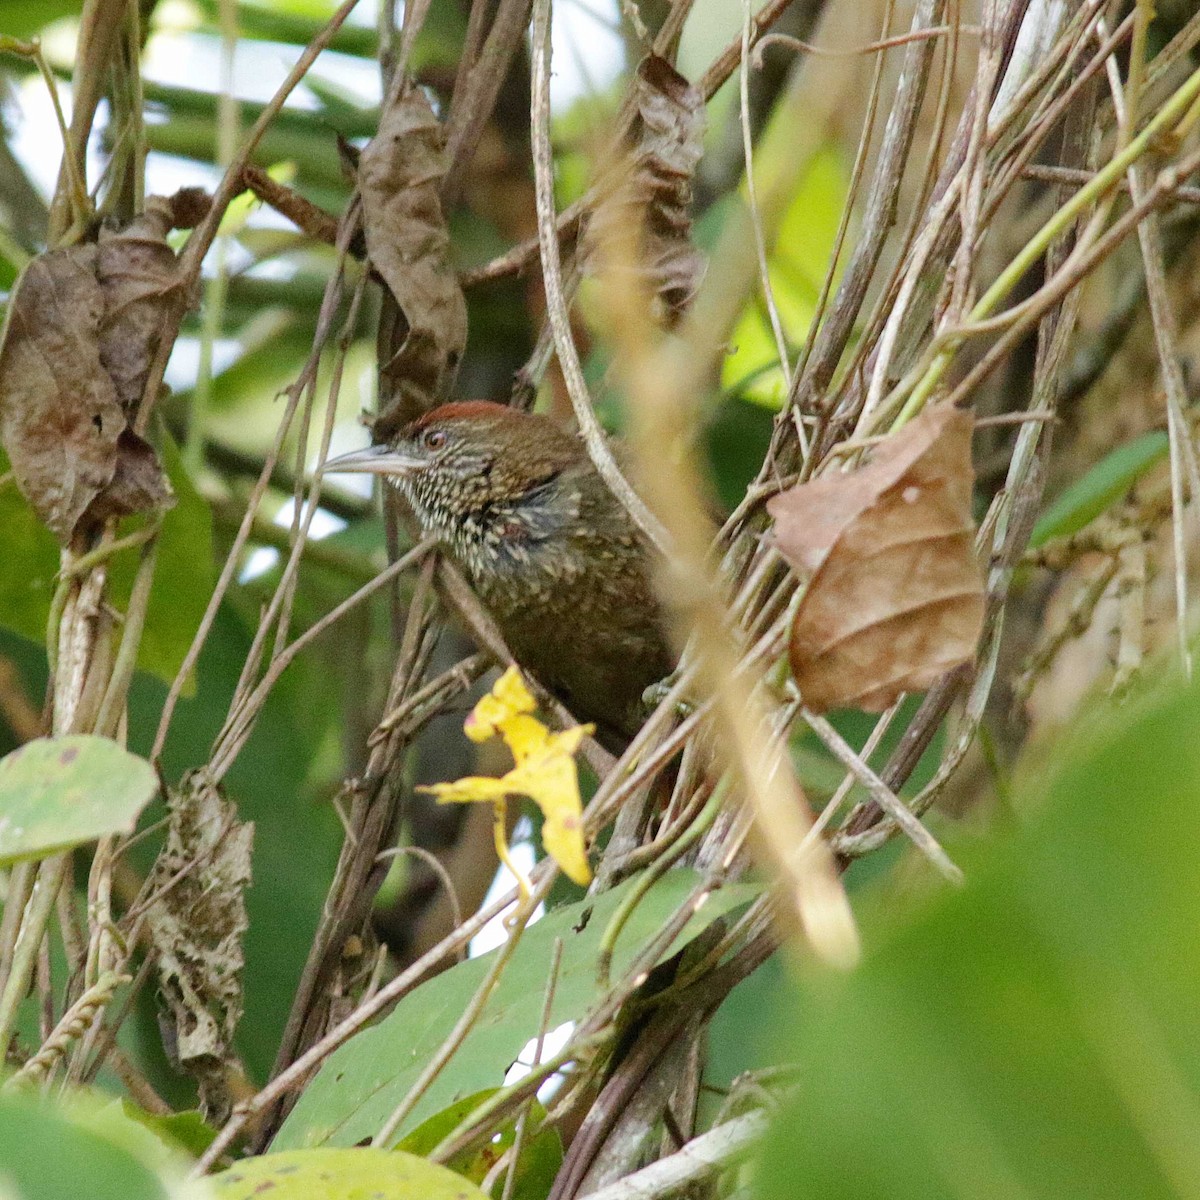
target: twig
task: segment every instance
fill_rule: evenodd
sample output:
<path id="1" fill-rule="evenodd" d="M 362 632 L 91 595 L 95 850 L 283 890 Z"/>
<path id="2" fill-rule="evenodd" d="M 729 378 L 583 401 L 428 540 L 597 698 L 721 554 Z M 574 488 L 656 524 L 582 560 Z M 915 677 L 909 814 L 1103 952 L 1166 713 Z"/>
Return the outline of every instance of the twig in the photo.
<path id="1" fill-rule="evenodd" d="M 769 274 L 767 248 L 760 214 L 754 177 L 754 152 L 750 121 L 749 78 L 749 44 L 751 17 L 751 0 L 743 0 L 742 55 L 739 85 L 739 111 L 748 205 L 758 262 L 760 281 L 785 385 L 790 391 L 792 380 L 792 370 L 784 331 Z M 802 425 L 797 427 L 801 440 L 802 452 L 808 453 Z"/>
<path id="2" fill-rule="evenodd" d="M 829 383 L 850 334 L 895 217 L 900 183 L 906 168 L 927 79 L 934 42 L 922 41 L 906 47 L 901 83 L 885 129 L 866 208 L 866 223 L 861 231 L 832 309 L 823 323 L 804 371 L 795 377 L 786 404 L 805 412 L 814 398 L 822 394 Z M 911 29 L 915 31 L 935 26 L 942 12 L 942 0 L 921 0 L 913 14 Z"/>
<path id="3" fill-rule="evenodd" d="M 407 1093 L 395 1107 L 371 1140 L 371 1145 L 388 1147 L 402 1123 L 463 1043 L 480 1016 L 503 972 L 507 967 L 534 910 L 549 892 L 555 873 L 548 870 L 537 893 L 523 897 L 508 929 L 505 941 L 495 953 L 486 973 L 458 1020 L 437 1051 L 432 1055 Z"/>
<path id="4" fill-rule="evenodd" d="M 426 1156 L 431 1162 L 444 1164 L 486 1136 L 485 1131 L 504 1121 L 514 1107 L 523 1105 L 536 1094 L 546 1080 L 572 1064 L 578 1066 L 591 1057 L 600 1055 L 611 1043 L 613 1030 L 605 1030 L 571 1038 L 570 1044 L 537 1065 L 519 1080 L 496 1091 L 478 1106 Z"/>
<path id="5" fill-rule="evenodd" d="M 553 946 L 543 1003 L 533 1055 L 531 1070 L 536 1070 L 541 1064 L 546 1037 L 548 1033 L 561 964 L 564 945 L 562 937 L 556 937 Z M 511 1200 L 516 1182 L 516 1175 L 524 1145 L 525 1136 L 533 1098 L 531 1097 L 522 1110 L 516 1122 L 513 1141 L 508 1151 L 508 1166 L 500 1200 Z M 490 1195 L 490 1188 L 486 1178 L 480 1188 Z"/>
<path id="6" fill-rule="evenodd" d="M 105 1008 L 118 986 L 129 981 L 131 977 L 114 973 L 105 973 L 68 1009 L 35 1055 L 3 1084 L 6 1091 L 42 1081 L 65 1054 L 72 1043 L 89 1032 L 102 1016 Z"/>
<path id="7" fill-rule="evenodd" d="M 822 836 L 855 784 L 858 780 L 856 773 L 850 770 L 814 822 L 812 827 L 807 835 L 809 839 Z M 881 714 L 859 755 L 860 759 L 867 764 L 898 714 L 906 697 L 900 696 L 887 711 Z"/>
<path id="8" fill-rule="evenodd" d="M 63 145 L 63 153 L 59 184 L 56 188 L 55 204 L 59 206 L 60 215 L 56 218 L 56 234 L 64 231 L 57 227 L 62 221 L 61 210 L 65 203 L 68 209 L 72 225 L 77 227 L 89 206 L 89 201 L 82 158 L 73 150 L 73 139 L 66 122 L 56 81 L 37 40 L 27 42 L 0 34 L 0 52 L 7 52 L 30 58 L 35 64 L 49 94 Z M 84 45 L 86 14 L 78 35 L 80 45 Z M 79 102 L 78 92 L 74 95 L 73 117 Z M 19 247 L 6 247 L 10 254 L 15 248 L 19 254 L 23 254 Z"/>
<path id="9" fill-rule="evenodd" d="M 970 311 L 967 322 L 980 320 L 988 316 L 1044 253 L 1054 238 L 1073 224 L 1078 214 L 1109 191 L 1129 169 L 1155 144 L 1157 139 L 1183 116 L 1200 93 L 1200 74 L 1199 70 L 1192 73 L 1155 115 L 1139 135 L 1097 172 L 1091 183 L 1084 186 L 1061 206 L 1015 256 Z M 909 393 L 895 425 L 900 426 L 921 409 L 947 370 L 955 348 L 967 332 L 961 329 L 946 339 Z M 1185 173 L 1181 162 L 1170 177 L 1173 184 Z"/>
<path id="10" fill-rule="evenodd" d="M 457 79 L 448 123 L 447 142 L 448 168 L 441 185 L 442 206 L 448 211 L 456 202 L 467 177 L 467 171 L 488 121 L 491 117 L 514 56 L 522 43 L 529 20 L 531 0 L 499 0 L 495 7 L 492 23 L 479 54 L 466 73 Z"/>
<path id="11" fill-rule="evenodd" d="M 768 1116 L 761 1112 L 752 1112 L 715 1127 L 688 1142 L 678 1151 L 614 1183 L 590 1193 L 589 1200 L 663 1200 L 704 1182 L 717 1173 L 741 1162 L 749 1157 L 767 1130 Z"/>
<path id="12" fill-rule="evenodd" d="M 248 731 L 250 715 L 258 711 L 272 687 L 295 657 L 342 617 L 396 577 L 416 564 L 435 547 L 434 539 L 425 539 L 338 605 L 301 634 L 273 659 L 262 679 L 250 694 L 241 713 L 236 715 L 225 731 L 219 748 L 215 748 L 209 766 L 218 780 L 230 766 Z"/>
<path id="13" fill-rule="evenodd" d="M 368 739 L 369 747 L 402 725 L 414 727 L 424 723 L 433 715 L 443 710 L 452 699 L 469 689 L 493 664 L 492 655 L 480 652 L 464 658 L 400 703 L 382 718 Z"/>
<path id="14" fill-rule="evenodd" d="M 827 267 L 806 336 L 804 346 L 796 365 L 796 373 L 803 373 L 806 369 L 826 314 L 850 227 L 852 213 L 861 188 L 877 119 L 885 59 L 881 54 L 874 59 L 866 109 L 847 188 L 846 200 L 843 206 Z M 885 34 L 892 21 L 894 0 L 889 0 L 885 5 L 880 30 Z M 804 414 L 797 409 L 794 419 L 802 420 Z"/>
<path id="15" fill-rule="evenodd" d="M 374 1018 L 410 991 L 430 972 L 468 943 L 484 926 L 514 903 L 517 897 L 514 888 L 471 916 L 449 935 L 390 981 L 282 1070 L 251 1098 L 235 1107 L 234 1113 L 192 1170 L 193 1178 L 202 1175 L 218 1160 L 252 1119 L 264 1112 L 306 1078 L 313 1069 Z M 543 859 L 534 870 L 535 886 L 554 867 L 553 860 Z"/>
<path id="16" fill-rule="evenodd" d="M 1163 246 L 1157 211 L 1147 211 L 1137 230 L 1144 267 L 1147 294 L 1165 392 L 1169 441 L 1177 637 L 1179 654 L 1185 677 L 1190 679 L 1192 667 L 1188 613 L 1187 548 L 1183 478 L 1186 470 L 1193 506 L 1200 500 L 1200 469 L 1184 412 L 1189 402 L 1179 356 L 1177 327 L 1167 290 Z M 1129 142 L 1136 118 L 1144 61 L 1146 29 L 1151 15 L 1150 6 L 1140 0 L 1135 7 L 1135 34 L 1130 60 L 1130 76 L 1124 93 L 1115 66 L 1110 59 L 1109 81 L 1123 141 Z M 1134 205 L 1143 204 L 1148 188 L 1147 169 L 1141 163 L 1130 166 L 1127 181 Z"/>
<path id="17" fill-rule="evenodd" d="M 622 899 L 601 936 L 597 954 L 596 974 L 602 988 L 608 989 L 611 983 L 610 974 L 612 959 L 617 940 L 638 906 L 658 880 L 690 849 L 698 842 L 711 826 L 728 792 L 727 779 L 723 779 L 713 790 L 708 802 L 683 833 L 641 873 L 636 882 Z"/>
<path id="18" fill-rule="evenodd" d="M 1022 168 L 1021 175 L 1026 178 L 1038 181 L 1075 186 L 1084 186 L 1091 182 L 1094 177 L 1094 172 L 1068 167 L 1037 164 L 1029 164 Z M 1176 200 L 1190 204 L 1200 204 L 1200 188 L 1180 183 L 1170 194 Z M 1118 185 L 1121 191 L 1128 193 L 1130 189 L 1129 181 L 1125 180 Z"/>
<path id="19" fill-rule="evenodd" d="M 233 580 L 242 550 L 250 537 L 258 507 L 272 479 L 276 462 L 308 381 L 316 373 L 315 349 L 300 377 L 287 391 L 287 403 L 279 421 L 274 438 L 247 502 L 246 510 L 215 585 L 204 614 L 165 699 L 150 755 L 151 761 L 159 761 L 178 700 L 206 642 L 222 602 Z M 327 290 L 318 324 L 335 302 L 338 276 L 335 276 Z"/>
<path id="20" fill-rule="evenodd" d="M 356 6 L 359 0 L 343 0 L 321 30 L 301 52 L 285 79 L 245 136 L 237 154 L 230 163 L 214 193 L 210 211 L 193 231 L 180 255 L 178 301 L 164 308 L 164 317 L 159 336 L 158 349 L 150 369 L 134 426 L 135 432 L 144 434 L 161 386 L 167 362 L 185 313 L 187 298 L 200 275 L 203 259 L 217 234 L 226 209 L 241 188 L 243 171 L 270 124 L 282 109 L 289 95 L 299 84 Z"/>
<path id="21" fill-rule="evenodd" d="M 947 395 L 946 403 L 959 404 L 992 372 L 1038 319 L 1064 297 L 1072 292 L 1083 279 L 1110 255 L 1148 213 L 1158 206 L 1179 178 L 1200 167 L 1200 151 L 1161 171 L 1141 202 L 1129 210 L 1080 256 L 1073 256 L 1037 294 L 1021 306 L 1021 312 L 983 358 Z M 975 330 L 969 325 L 957 331 L 950 340 L 971 335 Z M 896 396 L 902 396 L 913 381 L 910 377 L 896 389 Z"/>
<path id="22" fill-rule="evenodd" d="M 247 163 L 242 169 L 242 182 L 255 197 L 287 219 L 310 238 L 331 246 L 336 244 L 339 226 L 338 219 L 313 203 L 300 193 L 271 177 L 269 173 L 253 163 Z"/>
<path id="23" fill-rule="evenodd" d="M 43 936 L 70 861 L 70 855 L 59 855 L 43 861 L 37 871 L 37 877 L 13 950 L 10 970 L 0 997 L 0 1060 L 7 1053 L 19 1007 L 27 992 Z"/>
<path id="24" fill-rule="evenodd" d="M 291 532 L 293 544 L 274 593 L 259 622 L 231 701 L 226 726 L 232 724 L 236 714 L 243 713 L 251 720 L 257 718 L 257 709 L 248 706 L 252 677 L 265 650 L 272 626 L 275 630 L 273 657 L 281 652 L 286 639 L 302 552 L 318 508 L 323 480 L 323 469 L 318 470 L 311 480 L 307 502 L 304 495 L 302 464 L 309 437 L 309 426 L 317 385 L 316 366 L 332 324 L 335 308 L 341 293 L 340 280 L 346 257 L 352 221 L 343 222 L 339 245 L 338 268 L 327 287 L 317 325 L 313 349 L 302 373 L 304 400 L 297 440 L 297 456 Z M 354 328 L 368 279 L 363 274 L 357 282 L 343 326 L 343 331 L 328 387 L 325 416 L 317 460 L 323 464 L 328 454 L 350 330 Z"/>
<path id="25" fill-rule="evenodd" d="M 446 893 L 451 912 L 451 927 L 456 928 L 463 923 L 463 911 L 454 880 L 444 864 L 435 854 L 421 846 L 408 844 L 381 851 L 376 857 L 378 861 L 405 856 L 414 858 L 423 863 L 432 871 Z"/>
<path id="26" fill-rule="evenodd" d="M 518 273 L 539 259 L 540 247 L 540 231 L 539 236 L 518 244 L 493 261 L 463 275 L 462 284 L 466 287 Z M 698 84 L 706 102 L 711 99 L 737 68 L 741 55 L 741 38 L 739 34 L 721 53 L 705 72 Z M 556 233 L 566 241 L 576 237 L 581 220 L 599 198 L 599 191 L 594 188 L 558 215 L 555 226 Z M 786 12 L 792 0 L 768 0 L 751 21 L 750 46 L 755 46 L 759 40 Z M 679 25 L 689 6 L 676 3 L 655 44 L 655 53 L 666 55 L 679 31 Z M 627 99 L 616 121 L 617 134 L 621 135 L 629 127 L 633 110 Z"/>
<path id="27" fill-rule="evenodd" d="M 633 419 L 633 441 L 651 503 L 670 529 L 674 551 L 658 583 L 681 640 L 688 639 L 702 689 L 714 697 L 721 752 L 727 758 L 754 816 L 760 854 L 788 891 L 788 914 L 821 957 L 846 966 L 857 958 L 858 942 L 852 915 L 824 847 L 816 843 L 799 863 L 790 854 L 802 842 L 810 822 L 805 799 L 776 738 L 769 736 L 768 706 L 753 669 L 744 669 L 718 582 L 711 577 L 710 554 L 714 531 L 704 514 L 702 480 L 690 441 L 715 340 L 701 319 L 689 321 L 685 338 L 655 344 L 648 300 L 636 283 L 637 228 L 605 247 L 605 260 L 620 268 L 606 279 L 606 310 Z M 725 282 L 711 271 L 701 289 L 721 289 Z"/>
<path id="28" fill-rule="evenodd" d="M 918 41 L 945 37 L 953 32 L 953 27 L 948 24 L 892 36 L 849 48 L 833 48 L 821 46 L 791 35 L 779 33 L 771 33 L 760 39 L 754 55 L 754 66 L 761 67 L 765 51 L 772 46 L 779 46 L 791 50 L 822 57 L 841 59 L 876 54 Z M 967 27 L 959 25 L 958 32 L 979 32 L 978 27 Z"/>
<path id="29" fill-rule="evenodd" d="M 951 860 L 936 840 L 907 807 L 852 748 L 823 716 L 804 708 L 802 714 L 805 720 L 839 761 L 852 772 L 881 808 L 946 879 L 959 885 L 963 879 L 962 872 Z"/>
<path id="30" fill-rule="evenodd" d="M 665 555 L 670 552 L 670 540 L 665 529 L 621 473 L 593 410 L 573 336 L 562 285 L 562 267 L 555 224 L 553 162 L 549 128 L 550 102 L 550 26 L 551 0 L 534 0 L 531 120 L 541 262 L 549 318 L 558 357 L 577 422 L 588 453 L 604 481 L 648 539 Z"/>

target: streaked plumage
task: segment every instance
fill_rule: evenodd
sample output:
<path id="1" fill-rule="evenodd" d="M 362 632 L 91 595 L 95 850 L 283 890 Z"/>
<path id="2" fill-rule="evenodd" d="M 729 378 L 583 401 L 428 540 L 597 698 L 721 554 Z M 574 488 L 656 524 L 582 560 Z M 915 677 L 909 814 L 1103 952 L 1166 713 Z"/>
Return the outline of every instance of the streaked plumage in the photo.
<path id="1" fill-rule="evenodd" d="M 659 612 L 649 578 L 650 552 L 626 512 L 598 475 L 582 443 L 545 416 L 522 413 L 493 403 L 480 401 L 442 405 L 404 429 L 390 444 L 333 461 L 327 469 L 369 471 L 382 474 L 403 492 L 423 530 L 439 538 L 458 562 L 493 615 L 518 661 L 561 698 L 579 719 L 595 721 L 611 746 L 631 737 L 642 720 L 642 691 L 671 671 L 673 662 L 659 624 Z"/>

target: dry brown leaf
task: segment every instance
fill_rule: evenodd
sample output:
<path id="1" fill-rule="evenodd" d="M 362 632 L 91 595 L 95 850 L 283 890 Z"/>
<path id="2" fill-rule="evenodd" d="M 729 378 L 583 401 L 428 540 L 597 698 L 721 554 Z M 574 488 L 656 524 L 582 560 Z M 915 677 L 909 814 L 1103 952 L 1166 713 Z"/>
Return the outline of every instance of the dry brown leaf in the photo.
<path id="1" fill-rule="evenodd" d="M 225 1119 L 229 1105 L 226 1084 L 229 1068 L 237 1068 L 231 1043 L 242 1012 L 243 937 L 248 924 L 243 894 L 250 882 L 253 825 L 237 820 L 236 809 L 201 770 L 186 777 L 179 790 L 168 794 L 169 824 L 168 836 L 146 887 L 158 897 L 145 914 L 154 951 L 164 1012 L 162 1019 L 173 1034 L 167 1041 L 178 1064 L 198 1079 L 204 1111 L 219 1121 Z"/>
<path id="2" fill-rule="evenodd" d="M 141 397 L 157 345 L 165 299 L 180 286 L 177 258 L 165 240 L 175 221 L 171 199 L 152 196 L 147 199 L 145 212 L 122 230 L 101 230 L 98 242 L 97 277 L 105 300 L 100 332 L 100 358 L 116 389 L 117 397 L 128 417 L 132 417 Z"/>
<path id="3" fill-rule="evenodd" d="M 46 253 L 31 261 L 15 287 L 0 352 L 0 434 L 18 485 L 43 522 L 64 542 L 69 539 L 82 515 L 115 475 L 118 439 L 127 422 L 115 389 L 99 357 L 99 332 L 104 313 L 104 296 L 96 277 L 97 247 L 83 245 Z"/>
<path id="4" fill-rule="evenodd" d="M 691 301 L 704 270 L 704 259 L 691 243 L 692 177 L 702 154 L 706 115 L 702 93 L 662 58 L 651 54 L 639 64 L 633 87 L 638 116 L 629 149 L 600 184 L 605 195 L 589 221 L 584 241 L 585 266 L 595 252 L 640 219 L 645 221 L 645 239 L 639 266 L 643 283 L 657 297 L 665 319 L 674 320 Z"/>
<path id="5" fill-rule="evenodd" d="M 122 230 L 101 230 L 98 243 L 50 251 L 34 259 L 16 285 L 0 347 L 0 435 L 19 486 L 44 523 L 65 543 L 84 523 L 166 507 L 174 499 L 154 450 L 129 428 L 141 398 L 161 329 L 163 301 L 180 285 L 177 259 L 165 240 L 169 228 L 192 223 L 203 211 L 208 199 L 188 189 L 171 198 L 149 197 L 145 212 Z"/>
<path id="6" fill-rule="evenodd" d="M 457 373 L 467 340 L 467 316 L 465 300 L 450 259 L 450 239 L 438 192 L 446 169 L 443 129 L 422 90 L 412 85 L 382 115 L 378 132 L 361 153 L 357 167 L 368 255 L 402 312 L 407 327 L 397 338 L 390 361 L 381 362 L 380 371 L 389 387 L 390 404 L 414 415 L 431 407 L 446 394 Z M 378 420 L 386 425 L 390 414 L 384 410 Z"/>
<path id="7" fill-rule="evenodd" d="M 805 703 L 818 713 L 843 706 L 882 712 L 903 692 L 927 689 L 945 672 L 973 660 L 982 625 L 984 602 L 982 571 L 975 555 L 971 500 L 974 475 L 971 464 L 972 417 L 967 412 L 943 406 L 929 409 L 879 446 L 869 464 L 847 474 L 831 475 L 793 487 L 768 502 L 777 547 L 793 567 L 811 577 L 793 621 L 790 644 L 791 666 Z"/>
<path id="8" fill-rule="evenodd" d="M 112 517 L 121 517 L 154 510 L 163 510 L 174 505 L 175 497 L 153 447 L 127 427 L 121 431 L 117 441 L 114 473 L 111 482 L 99 492 L 85 514 L 89 521 L 99 522 Z"/>

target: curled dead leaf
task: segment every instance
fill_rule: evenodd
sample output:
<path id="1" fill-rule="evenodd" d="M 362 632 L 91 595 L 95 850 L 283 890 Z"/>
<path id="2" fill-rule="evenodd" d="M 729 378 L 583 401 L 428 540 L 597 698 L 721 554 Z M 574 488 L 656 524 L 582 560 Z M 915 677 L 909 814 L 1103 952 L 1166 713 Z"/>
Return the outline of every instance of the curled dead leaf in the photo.
<path id="1" fill-rule="evenodd" d="M 113 479 L 99 492 L 87 510 L 87 520 L 100 522 L 111 517 L 121 517 L 143 512 L 168 509 L 176 502 L 170 483 L 160 464 L 158 453 L 150 444 L 126 427 L 118 435 Z"/>
<path id="2" fill-rule="evenodd" d="M 127 416 L 132 417 L 141 397 L 155 351 L 162 322 L 162 302 L 180 286 L 177 258 L 165 240 L 175 221 L 171 199 L 154 196 L 147 198 L 145 211 L 121 230 L 101 229 L 98 241 L 97 277 L 104 297 L 104 312 L 100 333 L 100 358 L 115 387 L 117 397 Z"/>
<path id="3" fill-rule="evenodd" d="M 378 131 L 359 156 L 357 170 L 368 256 L 400 309 L 403 319 L 381 352 L 380 370 L 388 397 L 377 421 L 382 436 L 392 423 L 398 425 L 433 406 L 453 382 L 467 342 L 467 316 L 465 300 L 450 259 L 450 239 L 438 192 L 446 170 L 443 128 L 421 89 L 410 85 L 383 111 Z"/>
<path id="4" fill-rule="evenodd" d="M 583 241 L 583 259 L 586 266 L 598 250 L 633 222 L 644 221 L 644 239 L 638 268 L 644 285 L 656 296 L 665 320 L 675 320 L 692 299 L 703 273 L 704 260 L 691 241 L 692 178 L 703 151 L 705 111 L 702 93 L 660 56 L 650 55 L 640 63 L 632 88 L 638 115 L 627 151 L 601 181 L 602 198 L 589 221 Z"/>
<path id="5" fill-rule="evenodd" d="M 103 295 L 96 277 L 97 247 L 84 245 L 44 253 L 29 264 L 14 288 L 0 352 L 0 435 L 19 487 L 45 524 L 65 542 L 88 507 L 115 474 L 117 440 L 126 423 L 113 383 L 103 368 L 99 353 L 99 331 L 104 309 Z"/>
<path id="6" fill-rule="evenodd" d="M 146 919 L 155 954 L 163 1012 L 161 1019 L 170 1036 L 167 1041 L 179 1066 L 197 1078 L 205 1114 L 219 1121 L 228 1116 L 227 1071 L 237 1066 L 231 1043 L 243 1009 L 241 974 L 244 965 L 243 940 L 247 925 L 244 895 L 251 878 L 251 853 L 254 825 L 238 820 L 236 808 L 202 770 L 190 774 L 168 797 L 169 823 L 167 838 L 146 886 L 150 895 L 157 897 L 147 910 Z"/>
<path id="7" fill-rule="evenodd" d="M 776 546 L 794 569 L 811 576 L 793 621 L 790 639 L 791 667 L 805 703 L 817 712 L 844 706 L 882 712 L 903 692 L 927 689 L 944 673 L 973 660 L 982 627 L 984 600 L 982 571 L 975 554 L 972 514 L 971 415 L 943 405 L 928 410 L 879 446 L 867 466 L 795 486 L 769 501 Z"/>
<path id="8" fill-rule="evenodd" d="M 153 449 L 130 429 L 156 351 L 164 300 L 180 286 L 177 259 L 165 240 L 170 228 L 197 219 L 206 200 L 188 191 L 171 198 L 150 197 L 145 212 L 123 229 L 100 231 L 99 242 L 50 251 L 32 260 L 14 289 L 0 347 L 0 435 L 20 488 L 43 522 L 65 543 L 81 524 L 170 505 L 172 493 Z"/>

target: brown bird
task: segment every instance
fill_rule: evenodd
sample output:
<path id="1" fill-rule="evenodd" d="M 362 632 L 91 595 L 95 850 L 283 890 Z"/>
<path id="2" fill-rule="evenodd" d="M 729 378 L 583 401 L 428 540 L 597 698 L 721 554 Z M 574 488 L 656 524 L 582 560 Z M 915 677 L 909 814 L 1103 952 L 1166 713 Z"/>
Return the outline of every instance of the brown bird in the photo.
<path id="1" fill-rule="evenodd" d="M 673 669 L 673 658 L 661 630 L 658 607 L 650 581 L 650 550 L 626 511 L 598 474 L 581 442 L 545 416 L 520 412 L 489 401 L 450 403 L 426 413 L 387 443 L 331 460 L 325 470 L 377 473 L 403 493 L 424 533 L 437 537 L 464 571 L 496 621 L 518 662 L 565 702 L 578 719 L 596 722 L 601 742 L 616 749 L 634 735 L 644 716 L 642 692 Z"/>

